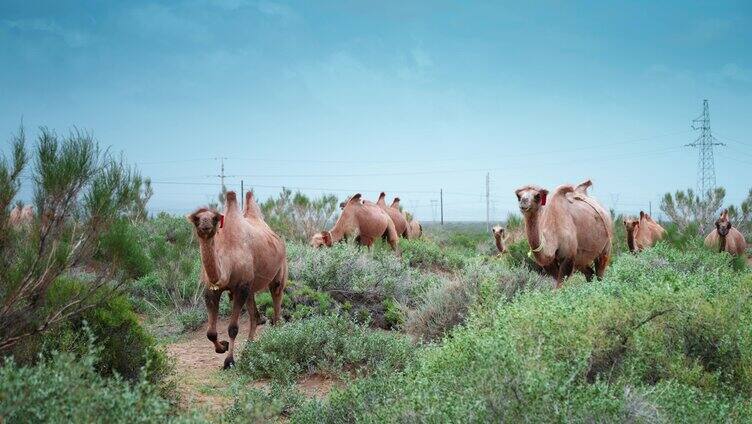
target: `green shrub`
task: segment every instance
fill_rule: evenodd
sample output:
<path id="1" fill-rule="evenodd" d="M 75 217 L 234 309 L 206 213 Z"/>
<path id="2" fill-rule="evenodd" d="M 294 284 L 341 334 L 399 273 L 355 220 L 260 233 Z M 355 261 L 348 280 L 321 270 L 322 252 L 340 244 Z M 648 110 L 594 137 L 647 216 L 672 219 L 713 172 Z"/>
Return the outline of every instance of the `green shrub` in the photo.
<path id="1" fill-rule="evenodd" d="M 385 320 L 388 326 L 392 328 L 399 328 L 405 321 L 405 315 L 402 309 L 398 303 L 394 299 L 388 298 L 383 301 L 384 308 L 384 312 Z"/>
<path id="2" fill-rule="evenodd" d="M 253 378 L 270 378 L 280 381 L 291 381 L 299 375 L 317 373 L 338 373 L 344 370 L 365 373 L 371 372 L 378 368 L 400 369 L 410 360 L 412 351 L 409 341 L 404 337 L 379 331 L 374 331 L 358 325 L 341 316 L 317 316 L 304 320 L 266 329 L 257 341 L 249 342 L 243 350 L 238 365 L 239 371 Z"/>
<path id="3" fill-rule="evenodd" d="M 100 252 L 95 259 L 100 261 L 109 263 L 109 266 L 113 266 L 126 272 L 130 278 L 138 278 L 145 275 L 150 272 L 153 266 L 152 260 L 146 253 L 136 234 L 135 225 L 124 219 L 120 219 L 112 224 L 108 231 L 100 235 L 99 240 Z"/>
<path id="4" fill-rule="evenodd" d="M 118 423 L 173 422 L 169 402 L 161 397 L 144 378 L 132 384 L 120 378 L 106 378 L 97 373 L 97 365 L 103 362 L 95 353 L 88 351 L 79 357 L 68 353 L 53 353 L 49 358 L 40 360 L 35 366 L 21 366 L 9 358 L 0 369 L 0 417 L 7 423 L 22 422 L 46 423 L 69 422 Z"/>
<path id="5" fill-rule="evenodd" d="M 96 368 L 102 375 L 109 376 L 115 373 L 131 381 L 139 379 L 145 370 L 150 381 L 159 384 L 167 391 L 166 378 L 172 371 L 172 365 L 165 354 L 157 345 L 156 341 L 140 324 L 127 298 L 121 294 L 107 299 L 96 298 L 90 300 L 95 307 L 87 310 L 80 316 L 59 325 L 45 334 L 28 338 L 13 352 L 17 362 L 24 364 L 30 364 L 37 360 L 39 353 L 49 354 L 54 351 L 62 351 L 82 356 L 86 353 L 88 336 L 84 329 L 88 328 L 97 341 L 98 350 Z M 85 283 L 67 278 L 58 278 L 50 288 L 48 295 L 49 303 L 48 307 L 54 309 L 65 304 L 82 290 Z"/>
<path id="6" fill-rule="evenodd" d="M 436 268 L 440 270 L 449 271 L 462 268 L 464 264 L 463 257 L 452 249 L 443 249 L 433 242 L 424 239 L 410 240 L 400 239 L 400 247 L 402 251 L 402 256 L 410 266 L 423 268 L 431 270 Z"/>
<path id="7" fill-rule="evenodd" d="M 531 250 L 526 238 L 523 238 L 514 243 L 511 243 L 507 246 L 508 254 L 504 255 L 504 260 L 512 267 L 524 267 L 528 269 L 537 271 L 541 270 L 540 266 L 534 261 L 530 255 Z"/>
<path id="8" fill-rule="evenodd" d="M 178 314 L 177 319 L 180 324 L 181 324 L 183 331 L 194 331 L 200 328 L 207 320 L 207 312 L 205 308 L 199 307 L 195 307 L 193 308 L 185 309 Z"/>
<path id="9" fill-rule="evenodd" d="M 471 319 L 437 347 L 421 351 L 402 373 L 376 374 L 332 393 L 328 400 L 307 403 L 292 418 L 292 422 L 690 422 L 748 422 L 752 417 L 752 332 L 752 281 L 749 275 L 733 271 L 728 255 L 718 255 L 700 248 L 675 249 L 664 243 L 637 255 L 623 255 L 616 259 L 603 282 L 586 283 L 583 278 L 571 278 L 561 290 L 516 291 L 511 303 L 503 296 L 482 294 L 493 289 L 482 284 L 480 292 L 486 303 L 484 313 L 471 314 Z"/>
<path id="10" fill-rule="evenodd" d="M 288 416 L 304 402 L 305 398 L 294 384 L 284 384 L 277 382 L 273 382 L 268 389 L 248 389 L 244 386 L 233 386 L 233 405 L 223 414 L 222 422 L 233 423 L 263 423 L 270 422 L 281 416 Z"/>

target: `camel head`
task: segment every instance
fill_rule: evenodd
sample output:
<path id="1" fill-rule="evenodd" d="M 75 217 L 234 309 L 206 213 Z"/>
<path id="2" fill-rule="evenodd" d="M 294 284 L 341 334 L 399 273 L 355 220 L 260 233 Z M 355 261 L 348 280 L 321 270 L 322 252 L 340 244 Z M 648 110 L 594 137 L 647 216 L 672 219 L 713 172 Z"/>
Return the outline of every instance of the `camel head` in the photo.
<path id="1" fill-rule="evenodd" d="M 204 208 L 199 208 L 194 212 L 187 216 L 188 221 L 192 223 L 196 228 L 196 232 L 199 238 L 206 240 L 210 239 L 216 235 L 217 230 L 223 226 L 224 216 L 214 209 Z"/>
<path id="2" fill-rule="evenodd" d="M 315 234 L 311 237 L 310 244 L 311 247 L 318 248 L 325 246 L 326 244 L 324 240 L 323 232 L 320 232 Z"/>
<path id="3" fill-rule="evenodd" d="M 332 237 L 329 231 L 321 231 L 323 232 L 319 233 L 321 238 L 321 245 L 325 245 L 328 247 L 332 247 L 333 244 Z"/>
<path id="4" fill-rule="evenodd" d="M 515 191 L 518 201 L 520 210 L 523 214 L 534 213 L 538 211 L 541 207 L 546 205 L 548 190 L 535 186 L 528 185 L 518 189 Z"/>
<path id="5" fill-rule="evenodd" d="M 732 227 L 732 225 L 728 218 L 728 211 L 724 210 L 721 214 L 719 219 L 715 223 L 716 228 L 719 235 L 723 237 L 726 237 Z"/>
<path id="6" fill-rule="evenodd" d="M 638 219 L 630 218 L 625 218 L 623 221 L 626 230 L 628 234 L 632 233 L 638 229 L 640 221 Z"/>
<path id="7" fill-rule="evenodd" d="M 495 238 L 503 238 L 505 233 L 505 229 L 502 227 L 498 225 L 497 225 L 492 228 L 492 232 Z"/>

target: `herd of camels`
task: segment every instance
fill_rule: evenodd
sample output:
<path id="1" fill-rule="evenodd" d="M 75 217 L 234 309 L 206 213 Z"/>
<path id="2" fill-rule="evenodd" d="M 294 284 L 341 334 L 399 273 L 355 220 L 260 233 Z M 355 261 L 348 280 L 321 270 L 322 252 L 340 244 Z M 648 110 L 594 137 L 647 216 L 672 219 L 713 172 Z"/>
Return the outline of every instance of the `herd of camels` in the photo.
<path id="1" fill-rule="evenodd" d="M 244 208 L 240 211 L 236 192 L 227 192 L 223 213 L 208 207 L 201 207 L 186 217 L 194 225 L 199 244 L 202 267 L 201 278 L 206 287 L 204 296 L 209 318 L 207 334 L 217 353 L 227 353 L 224 363 L 225 368 L 233 367 L 235 339 L 239 331 L 238 322 L 243 306 L 247 306 L 250 323 L 248 338 L 252 340 L 261 317 L 257 309 L 254 294 L 269 289 L 273 302 L 272 325 L 279 322 L 283 295 L 287 279 L 287 264 L 285 242 L 267 225 L 251 191 L 246 193 Z M 593 185 L 589 180 L 577 185 L 561 185 L 550 194 L 546 189 L 530 184 L 515 191 L 524 221 L 531 256 L 544 272 L 554 278 L 556 289 L 575 271 L 583 273 L 589 282 L 594 276 L 602 278 L 610 260 L 614 227 L 610 215 L 587 191 Z M 330 247 L 335 243 L 352 237 L 358 244 L 369 247 L 379 238 L 385 239 L 399 256 L 398 238 L 421 238 L 422 225 L 401 209 L 398 197 L 387 207 L 383 191 L 375 203 L 362 198 L 359 192 L 340 204 L 341 214 L 332 228 L 312 235 L 310 245 L 316 247 Z M 665 235 L 665 230 L 646 213 L 640 212 L 639 218 L 624 220 L 629 250 L 635 253 L 653 245 Z M 705 246 L 735 255 L 743 255 L 747 247 L 743 235 L 732 225 L 725 209 L 715 223 L 715 228 L 705 239 Z M 232 306 L 228 332 L 230 341 L 218 340 L 217 326 L 220 298 L 223 291 L 228 291 Z M 29 227 L 35 220 L 32 206 L 18 206 L 10 212 L 10 225 L 21 227 Z M 504 228 L 495 225 L 492 232 L 500 255 L 505 253 Z"/>

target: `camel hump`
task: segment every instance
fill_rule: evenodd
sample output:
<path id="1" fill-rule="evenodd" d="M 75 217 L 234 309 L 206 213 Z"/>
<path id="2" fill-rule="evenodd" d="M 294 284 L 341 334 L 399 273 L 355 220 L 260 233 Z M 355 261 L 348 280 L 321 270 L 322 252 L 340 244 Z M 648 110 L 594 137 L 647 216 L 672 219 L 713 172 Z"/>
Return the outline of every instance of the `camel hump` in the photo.
<path id="1" fill-rule="evenodd" d="M 574 190 L 576 192 L 585 195 L 587 195 L 587 189 L 591 187 L 592 186 L 592 182 L 589 178 L 576 186 Z"/>
<path id="2" fill-rule="evenodd" d="M 565 196 L 569 193 L 573 193 L 575 190 L 573 186 L 571 185 L 562 185 L 558 187 L 554 190 L 553 198 L 554 197 L 561 196 Z"/>
<path id="3" fill-rule="evenodd" d="M 235 192 L 233 191 L 228 191 L 225 195 L 225 200 L 227 204 L 236 203 L 237 203 L 237 196 Z"/>
<path id="4" fill-rule="evenodd" d="M 263 219 L 263 214 L 260 208 L 256 202 L 252 191 L 247 191 L 245 195 L 245 202 L 243 215 L 247 218 L 254 218 Z"/>
<path id="5" fill-rule="evenodd" d="M 360 203 L 362 195 L 360 194 L 362 193 L 357 193 L 355 194 L 347 200 L 347 203 L 350 204 L 356 204 Z"/>

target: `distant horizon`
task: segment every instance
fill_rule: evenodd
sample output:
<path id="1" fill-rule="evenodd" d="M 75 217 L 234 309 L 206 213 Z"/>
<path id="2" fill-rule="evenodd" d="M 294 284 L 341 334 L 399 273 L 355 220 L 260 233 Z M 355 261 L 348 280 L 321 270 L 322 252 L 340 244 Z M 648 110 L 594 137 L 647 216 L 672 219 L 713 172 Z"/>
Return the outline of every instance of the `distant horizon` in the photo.
<path id="1" fill-rule="evenodd" d="M 749 114 L 752 104 L 752 2 L 723 1 L 709 7 L 704 2 L 591 2 L 530 4 L 427 2 L 382 3 L 377 6 L 332 1 L 318 2 L 232 0 L 157 2 L 141 0 L 115 4 L 11 0 L 0 5 L 0 88 L 0 151 L 8 153 L 8 140 L 23 120 L 29 141 L 35 140 L 40 125 L 64 134 L 74 126 L 88 131 L 155 182 L 150 211 L 182 214 L 216 199 L 223 156 L 227 189 L 253 188 L 261 202 L 288 187 L 314 197 L 330 193 L 342 198 L 358 191 L 373 200 L 381 190 L 403 199 L 403 206 L 425 223 L 437 219 L 438 192 L 444 191 L 445 221 L 486 221 L 485 178 L 490 173 L 491 221 L 499 221 L 517 210 L 513 190 L 528 183 L 551 188 L 592 178 L 592 193 L 610 210 L 633 215 L 652 206 L 655 215 L 663 194 L 696 187 L 697 150 L 684 146 L 698 138 L 690 123 L 701 113 L 702 99 L 709 99 L 712 132 L 726 146 L 715 148 L 717 185 L 727 188 L 727 203 L 738 205 L 751 188 L 752 142 Z M 30 200 L 32 186 L 25 181 L 19 198 Z"/>

